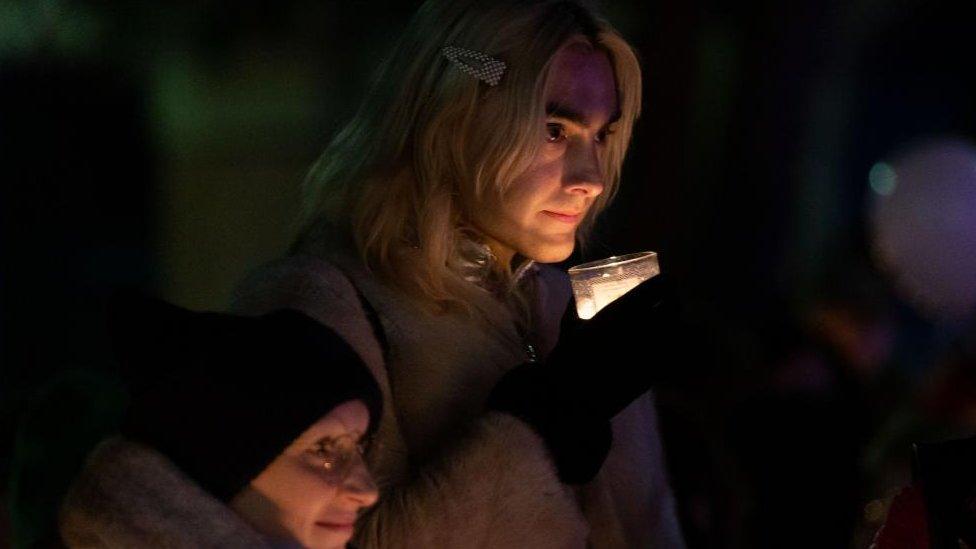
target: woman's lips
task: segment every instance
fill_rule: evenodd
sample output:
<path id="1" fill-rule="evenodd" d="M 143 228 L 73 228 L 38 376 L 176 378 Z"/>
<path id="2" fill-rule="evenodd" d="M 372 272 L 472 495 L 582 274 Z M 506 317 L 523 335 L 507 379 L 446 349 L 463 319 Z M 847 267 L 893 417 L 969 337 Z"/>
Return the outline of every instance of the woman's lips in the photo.
<path id="1" fill-rule="evenodd" d="M 578 221 L 581 214 L 571 215 L 549 211 L 543 211 L 543 213 L 555 219 L 568 223 L 574 223 Z"/>
<path id="2" fill-rule="evenodd" d="M 318 521 L 315 524 L 318 526 L 332 530 L 338 532 L 352 532 L 355 524 L 351 522 L 347 523 L 338 523 Z"/>

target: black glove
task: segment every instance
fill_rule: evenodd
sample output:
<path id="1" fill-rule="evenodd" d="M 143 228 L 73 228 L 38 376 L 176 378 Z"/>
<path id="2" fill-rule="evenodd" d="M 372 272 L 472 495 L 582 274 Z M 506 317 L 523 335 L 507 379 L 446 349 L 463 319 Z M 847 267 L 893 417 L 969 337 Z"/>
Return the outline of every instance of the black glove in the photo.
<path id="1" fill-rule="evenodd" d="M 586 483 L 593 478 L 604 461 L 611 442 L 610 420 L 639 396 L 647 392 L 660 373 L 662 366 L 656 363 L 656 357 L 673 357 L 673 347 L 680 339 L 677 333 L 677 305 L 665 275 L 658 275 L 635 288 L 606 307 L 590 320 L 578 320 L 574 303 L 570 303 L 561 323 L 560 341 L 544 363 L 522 365 L 505 374 L 495 387 L 487 402 L 488 408 L 509 413 L 529 423 L 544 439 L 556 463 L 561 481 L 572 484 Z"/>

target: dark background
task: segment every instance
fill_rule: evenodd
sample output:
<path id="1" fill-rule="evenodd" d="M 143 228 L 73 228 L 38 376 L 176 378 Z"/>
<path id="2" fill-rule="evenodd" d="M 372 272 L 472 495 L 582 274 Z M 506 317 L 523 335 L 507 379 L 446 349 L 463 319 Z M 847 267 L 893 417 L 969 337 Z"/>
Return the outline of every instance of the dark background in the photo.
<path id="1" fill-rule="evenodd" d="M 946 434 L 970 434 L 969 424 L 926 413 L 924 375 L 947 363 L 968 365 L 972 355 L 952 355 L 959 332 L 918 314 L 895 295 L 872 261 L 865 225 L 871 167 L 921 137 L 944 135 L 976 138 L 976 82 L 971 55 L 976 6 L 972 1 L 806 0 L 794 2 L 606 2 L 605 14 L 641 52 L 646 100 L 616 202 L 606 217 L 592 251 L 567 263 L 637 250 L 656 249 L 687 298 L 687 312 L 702 344 L 658 393 L 672 478 L 689 547 L 864 546 L 883 514 L 883 496 L 908 480 L 909 441 Z M 89 443 L 110 429 L 124 394 L 114 381 L 102 318 L 105 296 L 115 286 L 134 286 L 194 309 L 220 309 L 245 271 L 283 253 L 292 235 L 301 177 L 334 132 L 355 110 L 370 74 L 419 2 L 370 1 L 24 2 L 0 1 L 0 361 L 0 511 L 0 546 L 13 530 L 21 546 L 50 544 L 50 508 Z M 875 333 L 885 334 L 882 353 L 862 353 Z"/>

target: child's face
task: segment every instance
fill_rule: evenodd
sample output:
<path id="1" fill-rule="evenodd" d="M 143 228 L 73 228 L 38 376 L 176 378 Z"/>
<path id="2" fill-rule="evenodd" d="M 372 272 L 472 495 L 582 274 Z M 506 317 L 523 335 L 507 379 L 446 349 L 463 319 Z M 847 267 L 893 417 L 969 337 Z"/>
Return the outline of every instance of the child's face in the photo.
<path id="1" fill-rule="evenodd" d="M 605 151 L 605 141 L 613 123 L 619 116 L 614 72 L 607 54 L 599 50 L 591 50 L 576 44 L 562 48 L 554 57 L 546 97 L 547 120 L 540 122 L 540 134 L 545 141 L 529 169 L 516 180 L 500 204 L 491 204 L 484 208 L 475 223 L 488 238 L 488 242 L 500 260 L 508 262 L 516 252 L 540 262 L 557 262 L 566 259 L 574 249 L 576 228 L 596 198 L 605 189 L 600 161 Z"/>
<path id="2" fill-rule="evenodd" d="M 377 500 L 378 492 L 357 446 L 369 423 L 368 410 L 361 401 L 349 401 L 335 408 L 305 431 L 231 502 L 232 507 L 262 533 L 278 540 L 296 541 L 305 547 L 319 549 L 344 547 L 352 536 L 354 523 L 360 510 L 370 506 Z"/>

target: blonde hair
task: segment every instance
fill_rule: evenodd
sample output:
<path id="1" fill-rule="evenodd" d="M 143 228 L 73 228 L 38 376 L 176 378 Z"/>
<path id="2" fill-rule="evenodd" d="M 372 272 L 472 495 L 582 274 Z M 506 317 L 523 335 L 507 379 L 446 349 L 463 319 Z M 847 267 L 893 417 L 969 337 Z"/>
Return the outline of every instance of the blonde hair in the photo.
<path id="1" fill-rule="evenodd" d="M 306 177 L 300 234 L 295 249 L 304 249 L 337 239 L 351 242 L 367 267 L 382 278 L 442 309 L 457 305 L 466 310 L 465 300 L 452 290 L 452 258 L 463 232 L 472 230 L 468 221 L 488 191 L 500 195 L 528 168 L 543 140 L 545 112 L 544 97 L 552 58 L 563 46 L 581 41 L 608 54 L 615 74 L 621 116 L 603 154 L 604 189 L 577 230 L 577 240 L 583 247 L 597 215 L 612 201 L 641 100 L 640 68 L 635 52 L 613 28 L 577 2 L 545 0 L 529 1 L 429 0 L 423 4 L 379 70 L 358 113 L 332 140 Z M 499 86 L 491 87 L 455 68 L 440 52 L 446 44 L 482 52 L 508 64 Z M 500 267 L 510 276 L 508 264 Z"/>

